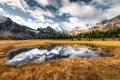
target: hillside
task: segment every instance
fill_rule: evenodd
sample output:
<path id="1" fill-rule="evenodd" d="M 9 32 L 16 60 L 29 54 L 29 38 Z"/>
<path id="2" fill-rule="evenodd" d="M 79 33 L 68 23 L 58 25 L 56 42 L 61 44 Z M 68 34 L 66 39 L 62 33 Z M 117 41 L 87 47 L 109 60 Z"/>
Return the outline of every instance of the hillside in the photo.
<path id="1" fill-rule="evenodd" d="M 36 35 L 36 33 L 30 30 L 34 30 L 25 26 L 22 26 L 14 22 L 9 18 L 7 17 L 1 16 L 0 19 L 0 36 L 3 37 L 16 37 L 24 39 L 29 38 L 35 37 Z"/>
<path id="2" fill-rule="evenodd" d="M 105 31 L 111 28 L 112 29 L 120 28 L 120 15 L 116 16 L 116 17 L 109 20 L 106 20 L 99 23 L 97 23 L 95 27 L 88 29 L 91 30 L 101 30 Z"/>
<path id="3" fill-rule="evenodd" d="M 98 23 L 93 27 L 86 30 L 81 30 L 77 27 L 72 30 L 73 31 L 68 32 L 69 35 L 76 35 L 80 33 L 84 33 L 92 31 L 97 31 L 95 30 L 102 31 L 106 31 L 110 29 L 115 29 L 120 28 L 120 15 L 117 16 L 109 20 L 105 20 L 99 23 Z"/>

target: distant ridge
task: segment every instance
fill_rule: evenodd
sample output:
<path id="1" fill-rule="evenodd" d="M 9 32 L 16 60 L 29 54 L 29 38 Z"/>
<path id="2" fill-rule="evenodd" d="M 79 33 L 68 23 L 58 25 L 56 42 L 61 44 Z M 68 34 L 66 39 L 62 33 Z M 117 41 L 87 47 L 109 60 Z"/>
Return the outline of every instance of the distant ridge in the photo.
<path id="1" fill-rule="evenodd" d="M 99 30 L 100 31 L 105 31 L 109 29 L 115 29 L 120 28 L 120 15 L 117 16 L 109 20 L 105 20 L 99 23 L 98 23 L 93 27 L 86 30 L 80 30 L 78 29 L 76 30 L 77 27 L 72 30 L 73 31 L 68 32 L 69 35 L 76 35 L 80 33 L 83 33 L 93 31 Z"/>

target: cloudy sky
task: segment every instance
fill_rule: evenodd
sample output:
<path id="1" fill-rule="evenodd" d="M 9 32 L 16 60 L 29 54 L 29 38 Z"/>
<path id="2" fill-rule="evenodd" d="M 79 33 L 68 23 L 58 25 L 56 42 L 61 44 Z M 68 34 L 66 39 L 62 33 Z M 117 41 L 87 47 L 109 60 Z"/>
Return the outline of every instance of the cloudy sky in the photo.
<path id="1" fill-rule="evenodd" d="M 97 23 L 103 20 L 110 19 L 120 14 L 120 0 L 0 0 L 0 15 L 1 15 L 9 17 L 14 21 L 22 25 L 25 25 L 30 27 L 36 29 L 39 27 L 45 27 L 50 26 L 54 28 L 61 26 L 62 27 L 66 30 L 71 30 L 75 27 L 80 27 L 81 29 L 85 29 L 89 27 L 90 27 L 96 23 Z M 89 24 L 89 26 L 86 25 Z"/>

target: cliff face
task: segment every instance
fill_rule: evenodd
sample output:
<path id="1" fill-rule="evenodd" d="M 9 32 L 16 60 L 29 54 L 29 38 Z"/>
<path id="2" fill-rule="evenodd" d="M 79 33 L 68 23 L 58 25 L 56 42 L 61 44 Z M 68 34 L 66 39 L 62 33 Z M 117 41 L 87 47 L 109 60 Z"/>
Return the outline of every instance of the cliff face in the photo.
<path id="1" fill-rule="evenodd" d="M 111 28 L 112 29 L 120 28 L 120 15 L 118 16 L 116 16 L 116 17 L 109 20 L 105 20 L 99 23 L 98 23 L 93 27 L 86 30 L 79 30 L 77 27 L 72 30 L 73 31 L 68 32 L 69 35 L 76 35 L 80 33 L 82 33 L 89 32 L 94 30 L 94 31 L 98 30 L 101 31 L 105 31 Z"/>

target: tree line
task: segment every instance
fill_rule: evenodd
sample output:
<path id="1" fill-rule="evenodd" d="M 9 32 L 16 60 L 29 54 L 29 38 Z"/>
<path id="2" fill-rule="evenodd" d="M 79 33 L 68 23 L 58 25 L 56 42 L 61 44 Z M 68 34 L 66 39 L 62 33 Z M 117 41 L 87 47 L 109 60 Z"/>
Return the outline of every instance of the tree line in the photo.
<path id="1" fill-rule="evenodd" d="M 81 33 L 77 35 L 73 35 L 63 34 L 57 33 L 46 36 L 42 36 L 31 38 L 28 39 L 76 39 L 80 40 L 81 38 L 94 39 L 98 39 L 111 38 L 120 38 L 120 28 L 117 29 L 110 29 L 106 31 L 99 31 L 99 30 L 87 32 L 88 33 Z M 21 38 L 15 37 L 0 37 L 1 40 L 11 40 L 9 39 L 16 40 L 23 40 Z"/>
<path id="2" fill-rule="evenodd" d="M 98 38 L 96 39 L 101 38 L 120 38 L 120 28 L 116 29 L 110 29 L 106 31 L 98 31 L 100 30 L 93 31 L 95 30 L 85 33 L 81 33 L 77 35 L 73 35 L 63 34 L 58 33 L 47 36 L 42 36 L 38 38 L 41 39 L 75 39 L 88 38 L 93 38 L 91 39 Z"/>

